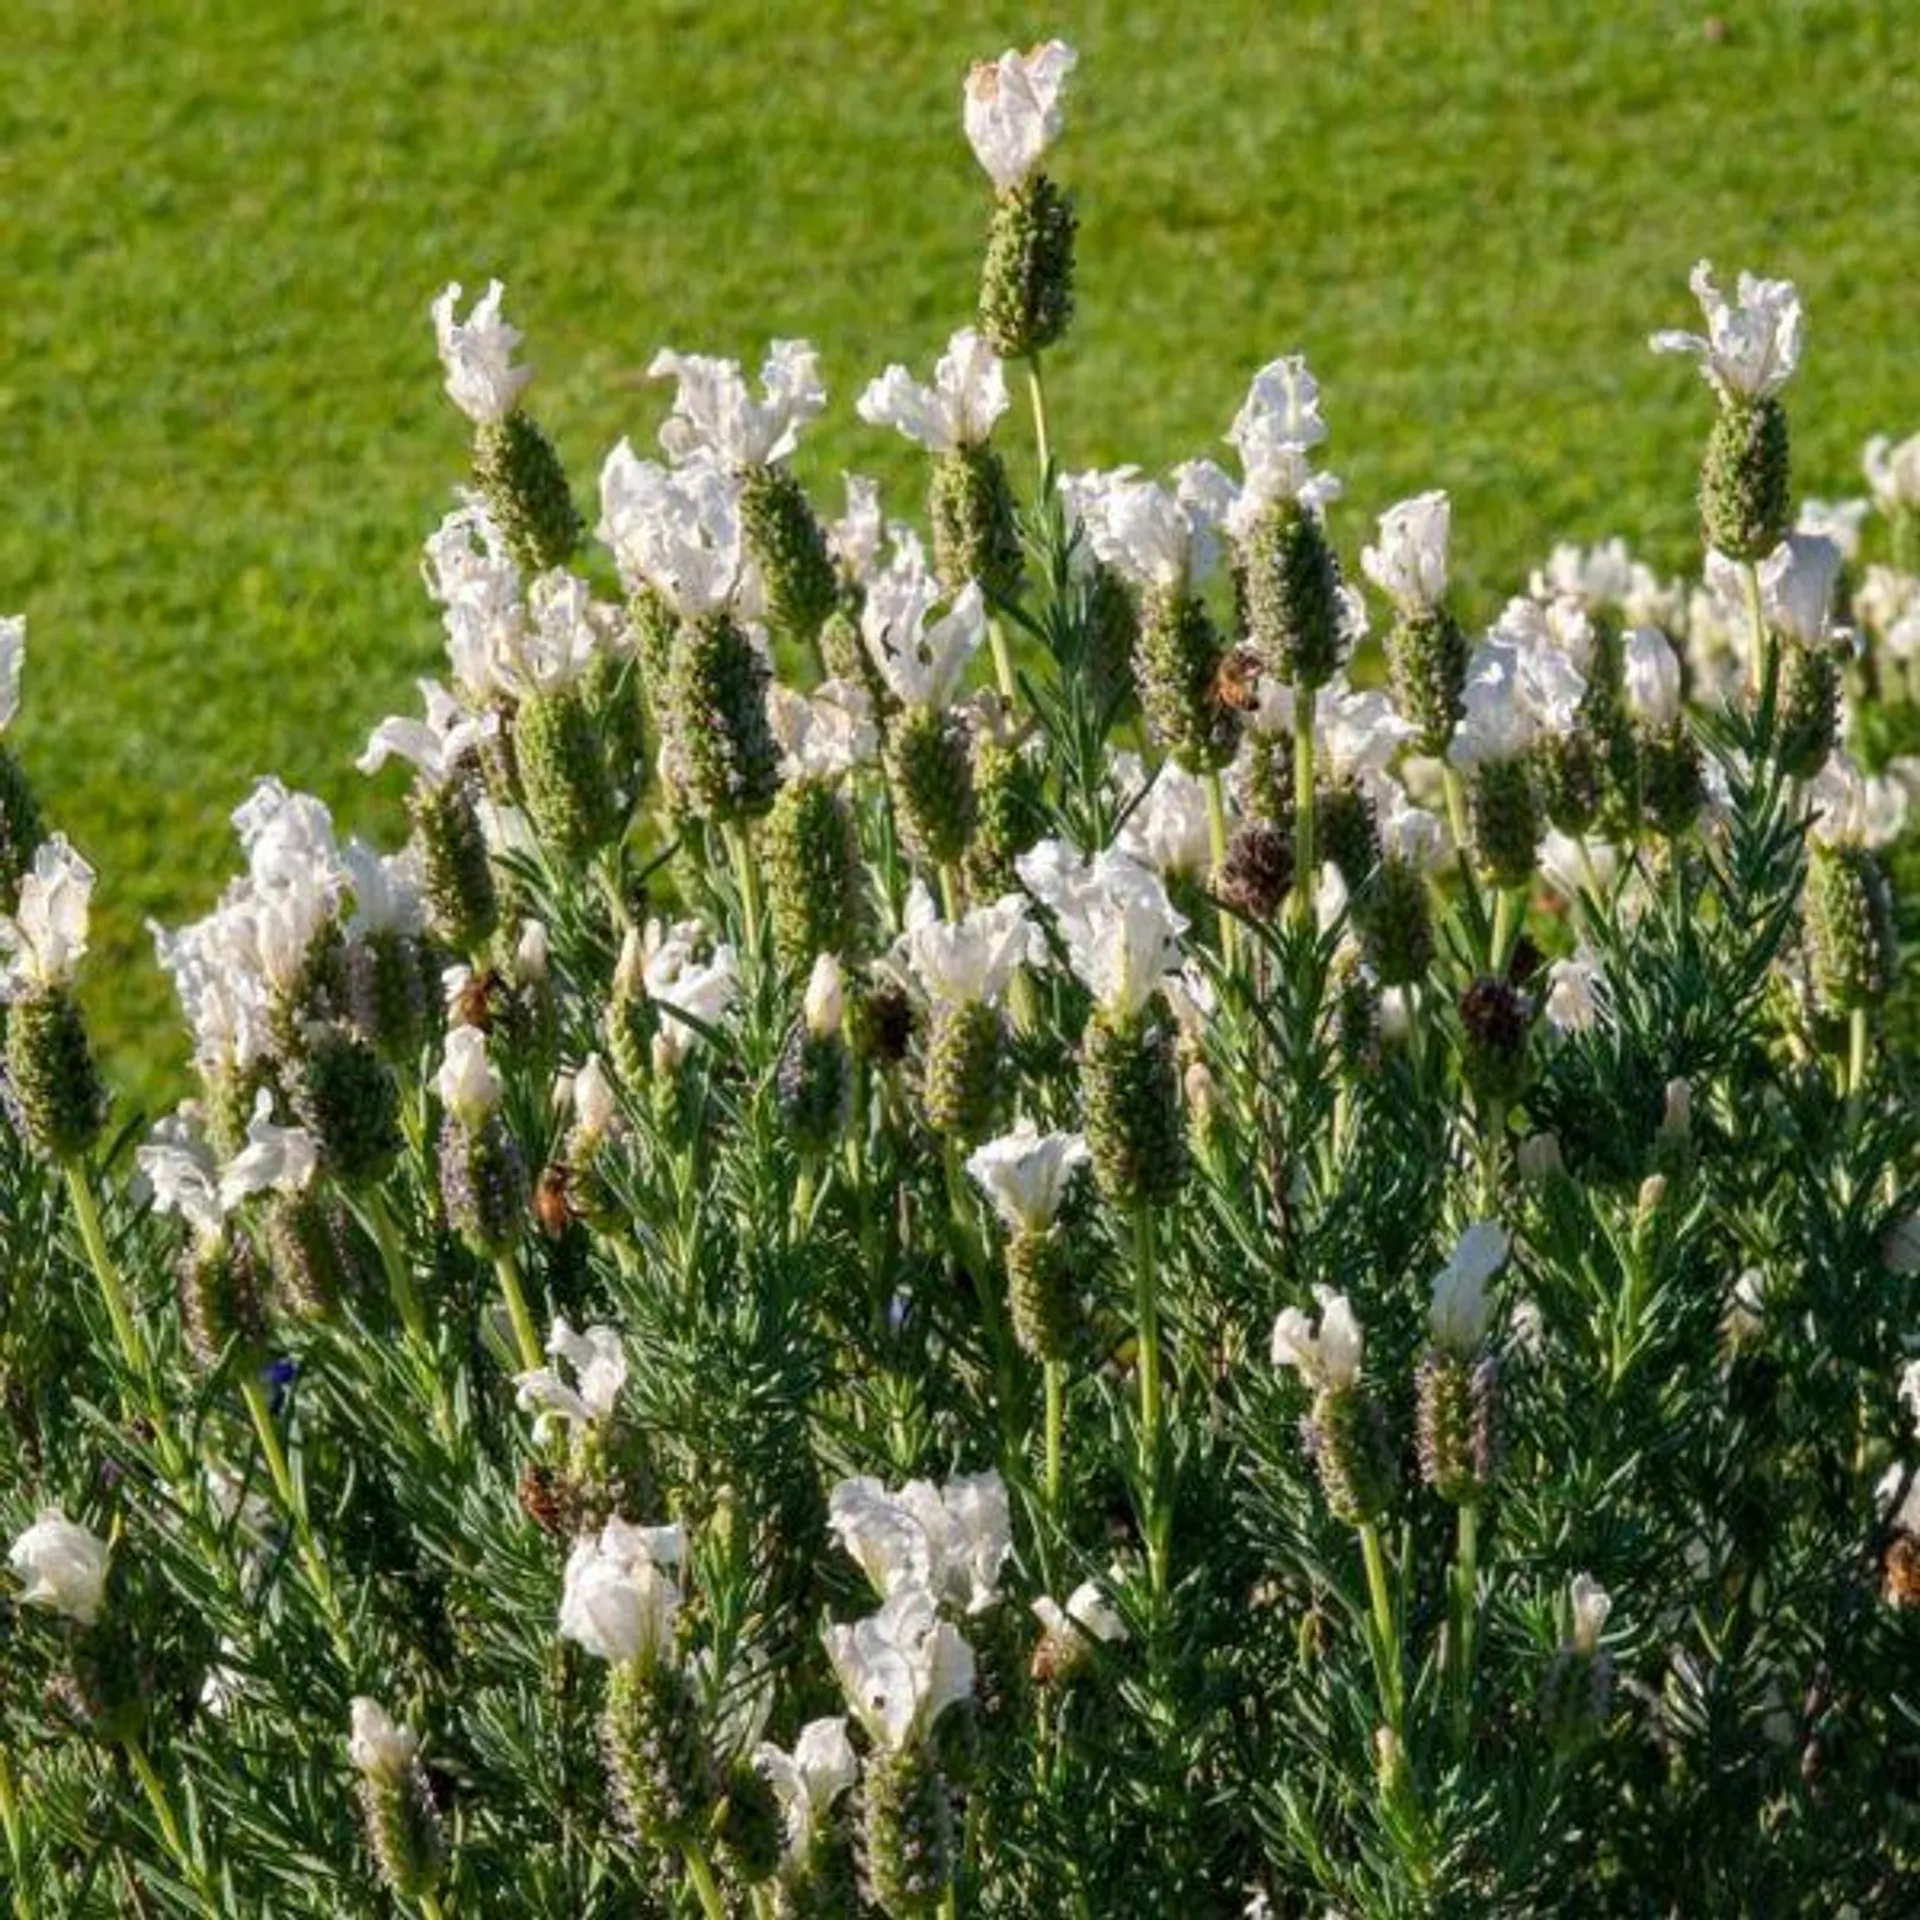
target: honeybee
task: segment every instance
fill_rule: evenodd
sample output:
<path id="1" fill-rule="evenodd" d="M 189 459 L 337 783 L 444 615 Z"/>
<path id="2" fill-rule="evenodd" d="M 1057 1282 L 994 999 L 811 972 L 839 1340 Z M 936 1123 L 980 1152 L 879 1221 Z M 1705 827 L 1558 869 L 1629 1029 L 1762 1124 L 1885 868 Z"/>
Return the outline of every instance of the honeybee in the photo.
<path id="1" fill-rule="evenodd" d="M 1900 1608 L 1920 1605 L 1920 1536 L 1902 1531 L 1894 1535 L 1885 1552 L 1882 1565 L 1884 1594 L 1888 1604 Z"/>
<path id="2" fill-rule="evenodd" d="M 497 969 L 486 967 L 471 971 L 462 985 L 450 1010 L 460 1024 L 471 1026 L 483 1033 L 490 1033 L 500 1011 L 500 1001 L 508 990 L 504 979 Z"/>
<path id="3" fill-rule="evenodd" d="M 569 1170 L 559 1162 L 551 1162 L 541 1171 L 534 1195 L 534 1212 L 542 1230 L 549 1239 L 556 1241 L 564 1237 L 575 1215 L 569 1188 Z"/>
<path id="4" fill-rule="evenodd" d="M 1224 654 L 1215 671 L 1211 694 L 1216 704 L 1230 710 L 1243 713 L 1253 711 L 1259 704 L 1260 661 L 1250 647 L 1238 646 Z"/>

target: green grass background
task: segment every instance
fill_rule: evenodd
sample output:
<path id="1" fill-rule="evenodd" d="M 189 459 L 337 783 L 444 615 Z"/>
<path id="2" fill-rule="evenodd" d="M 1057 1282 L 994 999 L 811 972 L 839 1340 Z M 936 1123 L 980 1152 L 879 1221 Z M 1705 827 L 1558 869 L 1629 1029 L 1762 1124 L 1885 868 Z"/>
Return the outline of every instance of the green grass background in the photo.
<path id="1" fill-rule="evenodd" d="M 1013 7 L 913 3 L 501 4 L 9 2 L 0 12 L 0 609 L 30 616 L 29 690 L 17 738 L 56 816 L 102 869 L 90 997 L 120 1080 L 150 1094 L 174 1082 L 185 1048 L 142 924 L 203 912 L 234 862 L 226 815 L 263 770 L 321 792 L 347 824 L 393 831 L 396 789 L 351 771 L 366 730 L 436 664 L 439 632 L 418 588 L 417 550 L 463 471 L 463 424 L 441 396 L 426 305 L 443 282 L 502 276 L 540 372 L 531 398 L 590 498 L 601 454 L 624 431 L 646 442 L 663 406 L 640 372 L 658 343 L 757 357 L 771 333 L 809 335 L 824 347 L 836 402 L 801 464 L 825 482 L 851 464 L 917 490 L 912 457 L 852 415 L 857 384 L 892 357 L 921 367 L 970 310 L 987 189 L 958 130 L 958 85 L 969 59 L 1058 31 L 1083 52 L 1057 168 L 1082 200 L 1081 319 L 1052 376 L 1058 438 L 1068 463 L 1169 463 L 1217 445 L 1255 365 L 1304 348 L 1323 380 L 1349 556 L 1381 506 L 1427 485 L 1453 490 L 1459 571 L 1483 609 L 1556 539 L 1623 533 L 1668 568 L 1692 557 L 1691 467 L 1709 403 L 1688 368 L 1647 354 L 1647 331 L 1693 319 L 1684 279 L 1696 256 L 1796 278 L 1811 310 L 1809 359 L 1791 394 L 1799 474 L 1809 492 L 1853 491 L 1865 435 L 1920 426 L 1920 20 L 1907 4 L 1622 5 L 1570 0 Z"/>

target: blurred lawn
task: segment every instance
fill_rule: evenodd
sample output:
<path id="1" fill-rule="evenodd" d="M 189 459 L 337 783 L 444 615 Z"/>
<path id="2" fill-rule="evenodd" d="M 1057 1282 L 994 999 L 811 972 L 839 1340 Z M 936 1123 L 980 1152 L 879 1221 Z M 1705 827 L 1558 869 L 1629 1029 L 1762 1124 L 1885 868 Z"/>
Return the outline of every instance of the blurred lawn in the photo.
<path id="1" fill-rule="evenodd" d="M 911 459 L 851 414 L 857 383 L 892 357 L 922 366 L 970 309 L 987 189 L 958 132 L 958 83 L 969 59 L 1058 31 L 1083 51 L 1058 170 L 1082 199 L 1082 320 L 1051 378 L 1068 463 L 1169 463 L 1216 445 L 1256 364 L 1304 348 L 1324 382 L 1349 555 L 1380 506 L 1427 485 L 1452 489 L 1462 575 L 1485 606 L 1556 538 L 1625 534 L 1667 568 L 1690 559 L 1692 463 L 1709 403 L 1689 368 L 1646 353 L 1648 330 L 1693 320 L 1684 280 L 1696 256 L 1795 277 L 1811 308 L 1811 358 L 1790 395 L 1804 488 L 1853 492 L 1865 435 L 1920 426 L 1913 299 L 1920 216 L 1920 40 L 1912 4 L 1663 5 L 1543 0 L 1000 9 L 899 0 L 607 5 L 8 0 L 1 23 L 0 610 L 28 612 L 31 655 L 20 743 L 57 817 L 103 870 L 90 994 L 123 1085 L 168 1087 L 185 1052 L 141 923 L 203 912 L 233 861 L 226 814 L 263 770 L 319 791 L 349 824 L 392 829 L 398 807 L 350 769 L 368 727 L 435 664 L 439 635 L 418 587 L 417 552 L 462 471 L 463 424 L 440 394 L 426 303 L 444 281 L 502 275 L 540 371 L 533 398 L 590 498 L 600 455 L 622 431 L 647 440 L 662 406 L 639 374 L 657 343 L 755 356 L 776 331 L 823 344 L 837 405 L 804 450 L 810 476 L 856 465 L 912 487 Z"/>

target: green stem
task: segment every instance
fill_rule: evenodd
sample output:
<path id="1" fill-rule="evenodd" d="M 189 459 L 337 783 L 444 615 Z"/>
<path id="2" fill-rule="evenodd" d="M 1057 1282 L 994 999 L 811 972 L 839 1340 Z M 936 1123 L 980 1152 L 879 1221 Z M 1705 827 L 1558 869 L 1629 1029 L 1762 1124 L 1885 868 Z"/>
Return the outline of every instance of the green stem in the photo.
<path id="1" fill-rule="evenodd" d="M 1296 686 L 1294 728 L 1295 817 L 1294 828 L 1294 914 L 1299 925 L 1313 926 L 1318 882 L 1315 837 L 1315 796 L 1316 786 L 1314 718 L 1317 699 L 1314 690 Z"/>
<path id="2" fill-rule="evenodd" d="M 546 1356 L 526 1299 L 517 1251 L 509 1246 L 496 1255 L 495 1266 L 511 1323 L 523 1371 L 539 1371 L 544 1365 Z"/>
<path id="3" fill-rule="evenodd" d="M 353 1651 L 337 1590 L 314 1535 L 305 1501 L 293 1477 L 273 1417 L 267 1394 L 258 1375 L 248 1370 L 241 1381 L 241 1391 L 257 1435 L 279 1505 L 292 1527 L 301 1563 L 322 1610 L 335 1651 L 350 1673 L 354 1667 Z"/>
<path id="4" fill-rule="evenodd" d="M 961 879 L 957 867 L 951 863 L 943 863 L 938 870 L 943 915 L 949 922 L 957 922 L 961 917 Z"/>
<path id="5" fill-rule="evenodd" d="M 816 1185 L 816 1159 L 811 1153 L 801 1157 L 794 1185 L 791 1214 L 792 1235 L 796 1238 L 804 1237 L 810 1229 Z"/>
<path id="6" fill-rule="evenodd" d="M 431 1346 L 425 1315 L 412 1275 L 410 1264 L 385 1197 L 376 1189 L 367 1194 L 366 1210 L 381 1258 L 393 1304 L 410 1339 L 424 1352 L 430 1352 Z"/>
<path id="7" fill-rule="evenodd" d="M 1057 1359 L 1044 1362 L 1043 1374 L 1045 1393 L 1045 1490 L 1049 1510 L 1058 1518 L 1062 1476 L 1065 1386 L 1065 1365 Z"/>
<path id="8" fill-rule="evenodd" d="M 29 1920 L 33 1910 L 24 1886 L 25 1872 L 25 1848 L 10 1756 L 6 1748 L 0 1748 L 0 1827 L 3 1827 L 16 1888 L 14 1912 L 24 1920 Z"/>
<path id="9" fill-rule="evenodd" d="M 164 1843 L 179 1869 L 192 1886 L 204 1909 L 210 1914 L 218 1914 L 205 1868 L 194 1857 L 188 1848 L 163 1784 L 137 1736 L 129 1736 L 120 1743 L 138 1779 L 160 1829 Z"/>
<path id="10" fill-rule="evenodd" d="M 436 1893 L 428 1891 L 418 1896 L 418 1904 L 424 1920 L 443 1920 L 443 1909 Z"/>
<path id="11" fill-rule="evenodd" d="M 1470 825 L 1464 784 L 1459 769 L 1444 758 L 1441 763 L 1441 774 L 1450 832 L 1457 848 L 1464 852 L 1470 845 Z"/>
<path id="12" fill-rule="evenodd" d="M 1157 1271 L 1153 1213 L 1148 1205 L 1140 1202 L 1134 1210 L 1134 1268 L 1140 1389 L 1141 1471 L 1145 1487 L 1144 1523 L 1152 1591 L 1162 1597 L 1167 1587 L 1169 1520 L 1162 1497 L 1162 1383 Z"/>
<path id="13" fill-rule="evenodd" d="M 728 823 L 722 830 L 734 869 L 740 898 L 743 928 L 743 946 L 747 954 L 757 956 L 760 950 L 762 907 L 759 876 L 747 830 L 738 823 Z"/>
<path id="14" fill-rule="evenodd" d="M 1857 1123 L 1869 1068 L 1869 1018 L 1866 1008 L 1856 1007 L 1849 1014 L 1849 1047 L 1846 1092 L 1850 1117 Z"/>
<path id="15" fill-rule="evenodd" d="M 1037 457 L 1043 481 L 1051 466 L 1051 451 L 1041 354 L 1037 349 L 1027 357 L 1028 387 L 1033 418 Z"/>
<path id="16" fill-rule="evenodd" d="M 690 1840 L 683 1845 L 682 1854 L 686 1869 L 707 1920 L 727 1920 L 727 1909 L 710 1864 L 700 1843 Z"/>
<path id="17" fill-rule="evenodd" d="M 1007 1311 L 995 1295 L 991 1249 L 978 1224 L 974 1198 L 959 1144 L 948 1138 L 943 1144 L 943 1163 L 951 1220 L 959 1251 L 968 1274 L 975 1277 L 981 1328 L 993 1369 L 998 1432 L 1003 1471 L 1008 1473 L 1023 1451 L 1019 1417 L 1016 1358 Z"/>
<path id="18" fill-rule="evenodd" d="M 429 1382 L 436 1425 L 443 1438 L 451 1442 L 455 1431 L 452 1404 L 438 1368 L 423 1306 L 413 1278 L 411 1265 L 386 1197 L 375 1188 L 366 1193 L 364 1214 L 378 1248 L 391 1299 L 414 1351 L 423 1378 Z"/>
<path id="19" fill-rule="evenodd" d="M 1210 860 L 1216 882 L 1226 864 L 1230 845 L 1223 776 L 1217 767 L 1207 773 L 1204 784 L 1207 802 Z M 1235 964 L 1239 929 L 1230 914 L 1223 908 L 1219 913 L 1222 956 L 1229 969 Z"/>
<path id="20" fill-rule="evenodd" d="M 144 1385 L 151 1386 L 154 1362 L 140 1330 L 110 1252 L 85 1168 L 77 1161 L 67 1161 L 63 1169 L 70 1199 L 88 1258 L 96 1276 L 125 1364 Z"/>
<path id="21" fill-rule="evenodd" d="M 1481 1159 L 1481 1204 L 1483 1212 L 1490 1217 L 1498 1214 L 1504 1169 L 1504 1155 L 1508 1124 L 1508 1107 L 1504 1099 L 1494 1098 L 1488 1104 L 1486 1132 Z"/>
<path id="22" fill-rule="evenodd" d="M 1382 1712 L 1387 1725 L 1397 1737 L 1403 1734 L 1399 1641 L 1384 1554 L 1377 1528 L 1372 1522 L 1362 1522 L 1358 1528 L 1371 1606 L 1374 1661 Z"/>
<path id="23" fill-rule="evenodd" d="M 1766 619 L 1758 565 L 1750 561 L 1743 567 L 1743 583 L 1752 638 L 1749 666 L 1750 687 L 1756 702 L 1762 697 L 1764 690 L 1775 678 L 1772 656 L 1776 642 Z"/>
<path id="24" fill-rule="evenodd" d="M 1017 695 L 1017 684 L 1009 645 L 1002 622 L 996 616 L 989 616 L 987 630 L 997 687 L 1002 699 L 1010 710 L 1014 707 Z"/>
<path id="25" fill-rule="evenodd" d="M 132 1311 L 130 1302 L 109 1247 L 84 1164 L 73 1159 L 63 1166 L 66 1185 L 88 1259 L 96 1277 L 124 1362 L 138 1381 L 164 1473 L 172 1486 L 181 1487 L 188 1476 L 188 1458 L 173 1433 L 161 1392 L 153 1354 Z"/>
<path id="26" fill-rule="evenodd" d="M 1501 888 L 1496 899 L 1494 928 L 1489 970 L 1496 976 L 1504 975 L 1524 922 L 1524 891 L 1517 888 Z"/>
<path id="27" fill-rule="evenodd" d="M 1477 1569 L 1478 1505 L 1467 1503 L 1457 1509 L 1457 1538 L 1454 1574 L 1453 1693 L 1453 1722 L 1456 1747 L 1464 1747 L 1470 1730 L 1470 1715 L 1477 1618 Z"/>

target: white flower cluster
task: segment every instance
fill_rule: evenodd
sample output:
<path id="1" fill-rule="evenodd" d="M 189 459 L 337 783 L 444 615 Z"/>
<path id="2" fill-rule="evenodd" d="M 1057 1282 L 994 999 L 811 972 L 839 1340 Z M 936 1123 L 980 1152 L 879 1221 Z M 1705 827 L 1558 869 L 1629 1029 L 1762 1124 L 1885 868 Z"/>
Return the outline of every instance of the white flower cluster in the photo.
<path id="1" fill-rule="evenodd" d="M 595 1657 L 613 1663 L 667 1657 L 673 1653 L 675 1626 L 684 1598 L 675 1576 L 687 1556 L 685 1533 L 679 1526 L 637 1527 L 617 1517 L 608 1521 L 598 1534 L 582 1538 L 571 1551 L 565 1570 L 558 1631 Z"/>
<path id="2" fill-rule="evenodd" d="M 1030 1120 L 1021 1120 L 1011 1132 L 982 1145 L 968 1158 L 967 1169 L 1010 1232 L 1044 1233 L 1054 1224 L 1074 1172 L 1088 1163 L 1089 1154 L 1085 1137 L 1077 1133 L 1040 1133 Z"/>
<path id="3" fill-rule="evenodd" d="M 1088 859 L 1060 840 L 1043 840 L 1015 863 L 1022 883 L 1054 917 L 1074 972 L 1108 1014 L 1124 1022 L 1137 1015 L 1180 967 L 1180 939 L 1189 923 L 1175 910 L 1159 877 L 1125 853 L 1109 849 Z"/>
<path id="4" fill-rule="evenodd" d="M 863 391 L 856 405 L 860 417 L 872 424 L 890 427 L 932 454 L 945 454 L 986 443 L 1009 401 L 1002 361 L 975 329 L 956 331 L 935 367 L 931 386 L 915 381 L 904 365 L 892 364 Z"/>
<path id="5" fill-rule="evenodd" d="M 1744 405 L 1768 399 L 1777 393 L 1796 369 L 1803 345 L 1803 315 L 1797 291 L 1791 282 L 1761 279 L 1744 272 L 1738 278 L 1736 301 L 1729 302 L 1715 284 L 1711 264 L 1703 260 L 1693 269 L 1690 284 L 1707 320 L 1705 335 L 1668 330 L 1654 334 L 1650 343 L 1656 352 L 1687 352 L 1701 359 L 1703 375 L 1727 404 Z"/>
<path id="6" fill-rule="evenodd" d="M 1063 92 L 1078 59 L 1072 48 L 1054 39 L 1023 55 L 1010 49 L 996 61 L 974 65 L 965 82 L 963 116 L 965 131 L 979 162 L 1002 193 L 1017 188 L 1031 175 L 1064 126 Z"/>
<path id="7" fill-rule="evenodd" d="M 273 1014 L 295 995 L 316 942 L 336 920 L 353 881 L 325 805 L 313 796 L 290 792 L 276 778 L 264 778 L 232 817 L 248 860 L 247 873 L 230 884 L 212 915 L 175 931 L 153 928 L 160 965 L 171 977 L 194 1037 L 196 1065 L 214 1082 L 244 1073 L 269 1053 Z M 383 870 L 383 879 L 399 887 L 405 874 Z"/>
<path id="8" fill-rule="evenodd" d="M 227 1218 L 253 1196 L 270 1191 L 293 1196 L 309 1188 L 318 1166 L 318 1148 L 305 1128 L 280 1126 L 273 1121 L 273 1096 L 263 1088 L 256 1093 L 245 1145 L 223 1169 L 187 1110 L 157 1124 L 149 1141 L 136 1151 L 136 1161 L 151 1190 L 156 1211 L 180 1215 L 203 1242 L 218 1241 Z"/>
<path id="9" fill-rule="evenodd" d="M 611 1417 L 628 1377 L 628 1361 L 617 1329 L 595 1324 L 578 1333 L 563 1316 L 555 1316 L 545 1350 L 551 1359 L 565 1362 L 574 1376 L 570 1383 L 557 1366 L 524 1371 L 515 1376 L 518 1406 L 536 1414 L 536 1436 L 543 1438 L 556 1422 L 582 1433 Z"/>
<path id="10" fill-rule="evenodd" d="M 494 279 L 463 322 L 454 317 L 463 292 L 459 283 L 450 284 L 433 303 L 432 312 L 440 356 L 446 373 L 446 390 L 458 408 L 477 425 L 494 425 L 507 418 L 531 378 L 531 369 L 513 364 L 513 355 L 525 338 L 500 312 L 505 288 Z"/>
<path id="11" fill-rule="evenodd" d="M 830 1625 L 823 1631 L 826 1650 L 852 1710 L 879 1748 L 892 1754 L 909 1750 L 923 1741 L 946 1708 L 970 1696 L 974 1675 L 974 1654 L 955 1626 L 940 1615 L 943 1605 L 974 1616 L 995 1605 L 999 1576 L 1011 1552 L 1011 1522 L 1006 1490 L 997 1472 L 954 1478 L 943 1489 L 925 1481 L 909 1482 L 895 1494 L 870 1477 L 840 1482 L 829 1499 L 829 1525 L 885 1602 L 878 1614 L 850 1625 Z"/>
<path id="12" fill-rule="evenodd" d="M 54 834 L 36 849 L 32 869 L 22 880 L 14 913 L 0 915 L 0 947 L 7 955 L 5 979 L 11 993 L 69 986 L 87 949 L 91 899 L 96 876 L 93 868 L 71 847 L 64 835 Z"/>
<path id="13" fill-rule="evenodd" d="M 105 1603 L 110 1553 L 108 1544 L 55 1509 L 47 1509 L 12 1543 L 8 1564 L 23 1584 L 19 1599 L 28 1604 L 45 1607 L 84 1627 L 97 1622 Z"/>
<path id="14" fill-rule="evenodd" d="M 734 1005 L 739 993 L 739 965 L 733 948 L 726 943 L 710 944 L 705 928 L 693 920 L 671 924 L 656 920 L 626 932 L 616 972 L 616 986 L 651 1000 L 669 1016 L 661 1022 L 654 1042 L 657 1062 L 669 1068 L 679 1063 L 702 1032 L 717 1029 Z"/>
<path id="15" fill-rule="evenodd" d="M 956 922 L 941 919 L 925 883 L 916 882 L 908 898 L 905 929 L 896 951 L 896 962 L 911 976 L 931 1002 L 939 1006 L 998 1005 L 1017 969 L 1030 957 L 1035 935 L 1025 899 L 1016 894 L 968 911 Z"/>

